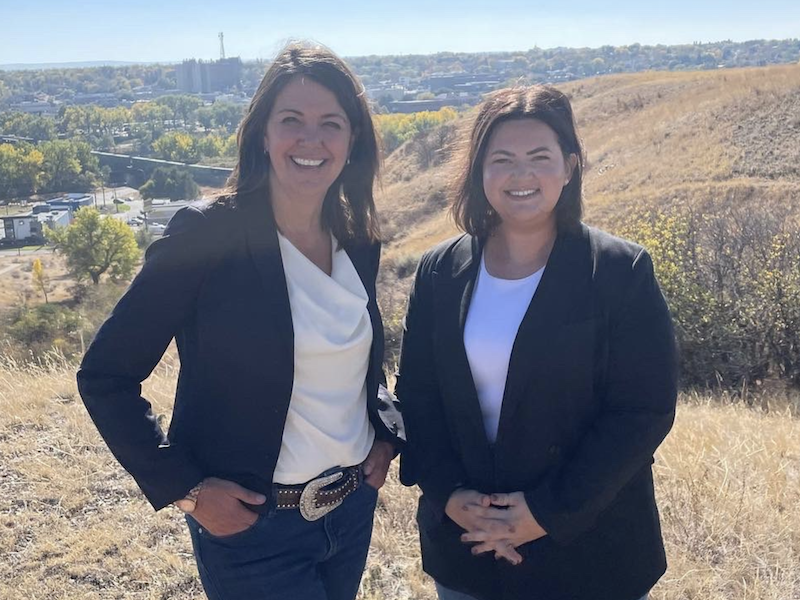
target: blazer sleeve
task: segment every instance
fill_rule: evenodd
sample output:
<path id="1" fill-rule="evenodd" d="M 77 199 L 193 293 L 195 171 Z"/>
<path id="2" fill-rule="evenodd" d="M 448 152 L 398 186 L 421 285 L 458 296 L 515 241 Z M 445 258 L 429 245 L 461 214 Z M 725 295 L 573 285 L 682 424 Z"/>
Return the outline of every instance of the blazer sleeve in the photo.
<path id="1" fill-rule="evenodd" d="M 374 427 L 375 433 L 377 439 L 391 443 L 394 448 L 394 457 L 398 454 L 402 445 L 405 441 L 405 429 L 398 399 L 389 391 L 383 364 L 383 352 L 381 352 L 380 364 L 376 365 L 377 374 L 377 405 L 379 413 L 386 413 L 386 418 L 380 417 L 385 427 Z M 379 271 L 381 252 L 381 242 L 376 242 L 373 247 L 372 253 L 374 281 L 377 281 Z M 383 329 L 381 329 L 381 339 L 384 339 Z M 384 341 L 380 347 L 384 349 Z"/>
<path id="2" fill-rule="evenodd" d="M 141 384 L 156 366 L 170 342 L 191 313 L 209 258 L 205 249 L 210 245 L 203 241 L 206 216 L 193 206 L 175 213 L 162 238 L 153 242 L 147 250 L 143 267 L 101 328 L 84 356 L 77 375 L 78 389 L 88 411 L 103 438 L 118 461 L 134 478 L 153 507 L 159 509 L 182 497 L 205 476 L 186 449 L 170 442 L 161 428 L 149 402 L 141 396 Z"/>
<path id="3" fill-rule="evenodd" d="M 677 355 L 671 317 L 654 275 L 652 261 L 643 249 L 634 259 L 632 277 L 627 294 L 619 307 L 609 307 L 608 358 L 603 408 L 574 451 L 561 468 L 535 488 L 525 492 L 525 498 L 533 515 L 556 543 L 566 544 L 592 527 L 599 514 L 612 503 L 619 491 L 643 468 L 648 466 L 656 449 L 668 433 L 674 420 L 677 391 Z"/>
<path id="4" fill-rule="evenodd" d="M 404 326 L 396 391 L 401 404 L 406 429 L 407 443 L 401 454 L 401 481 L 406 485 L 419 484 L 429 505 L 439 521 L 443 518 L 446 504 L 452 492 L 466 482 L 466 473 L 451 441 L 436 374 L 433 333 L 434 303 L 432 282 L 433 266 L 430 256 L 425 256 L 420 262 L 409 300 Z"/>

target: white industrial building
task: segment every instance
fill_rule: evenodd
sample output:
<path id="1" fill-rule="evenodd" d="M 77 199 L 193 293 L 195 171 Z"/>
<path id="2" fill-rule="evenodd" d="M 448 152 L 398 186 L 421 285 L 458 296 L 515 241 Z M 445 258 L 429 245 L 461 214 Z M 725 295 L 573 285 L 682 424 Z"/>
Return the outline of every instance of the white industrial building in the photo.
<path id="1" fill-rule="evenodd" d="M 72 220 L 72 212 L 67 209 L 55 209 L 44 211 L 39 206 L 37 211 L 14 216 L 0 217 L 3 224 L 2 228 L 3 232 L 2 238 L 4 243 L 9 244 L 20 242 L 40 243 L 44 241 L 44 228 L 48 227 L 53 229 L 57 229 L 68 226 Z"/>

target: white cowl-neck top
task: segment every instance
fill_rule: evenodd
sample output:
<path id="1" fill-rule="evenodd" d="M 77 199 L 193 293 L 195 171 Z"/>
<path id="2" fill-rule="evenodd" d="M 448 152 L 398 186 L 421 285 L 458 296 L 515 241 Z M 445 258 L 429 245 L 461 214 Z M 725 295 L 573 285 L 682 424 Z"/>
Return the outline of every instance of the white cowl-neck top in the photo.
<path id="1" fill-rule="evenodd" d="M 366 398 L 366 382 L 372 339 L 372 327 L 367 307 L 368 295 L 355 268 L 347 254 L 332 236 L 332 271 L 330 276 L 321 270 L 280 233 L 279 243 L 289 296 L 294 333 L 294 376 L 292 393 L 273 482 L 283 484 L 303 483 L 334 467 L 359 464 L 366 458 L 374 439 L 374 431 L 368 417 Z"/>

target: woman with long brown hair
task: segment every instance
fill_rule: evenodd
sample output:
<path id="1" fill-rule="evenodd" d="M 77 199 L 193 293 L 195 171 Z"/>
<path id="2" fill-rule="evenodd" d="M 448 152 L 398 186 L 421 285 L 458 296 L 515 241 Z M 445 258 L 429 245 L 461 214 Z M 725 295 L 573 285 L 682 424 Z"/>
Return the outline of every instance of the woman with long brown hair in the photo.
<path id="1" fill-rule="evenodd" d="M 374 292 L 380 252 L 372 191 L 379 164 L 378 145 L 362 86 L 342 60 L 323 47 L 293 44 L 282 50 L 265 74 L 238 132 L 239 158 L 227 194 L 209 205 L 184 209 L 176 214 L 163 236 L 149 247 L 143 268 L 90 345 L 77 376 L 86 407 L 109 446 L 157 510 L 173 503 L 185 512 L 203 585 L 210 599 L 255 598 L 321 600 L 353 600 L 366 559 L 376 499 L 402 431 L 399 416 L 382 388 L 383 330 Z M 174 337 L 182 361 L 172 421 L 167 435 L 161 429 L 140 387 Z"/>

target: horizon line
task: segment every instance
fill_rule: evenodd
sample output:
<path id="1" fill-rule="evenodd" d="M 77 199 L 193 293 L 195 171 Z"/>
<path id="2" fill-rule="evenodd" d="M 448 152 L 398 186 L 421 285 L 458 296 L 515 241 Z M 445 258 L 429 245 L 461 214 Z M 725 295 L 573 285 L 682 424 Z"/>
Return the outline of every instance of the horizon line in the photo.
<path id="1" fill-rule="evenodd" d="M 580 50 L 596 50 L 606 46 L 618 47 L 638 45 L 644 48 L 669 47 L 673 46 L 712 45 L 727 42 L 738 44 L 744 44 L 752 42 L 781 42 L 796 41 L 800 39 L 795 36 L 785 38 L 756 38 L 738 41 L 729 38 L 712 41 L 700 41 L 666 44 L 645 44 L 638 42 L 617 45 L 613 44 L 603 44 L 599 46 L 555 46 L 544 48 L 535 45 L 527 49 L 466 51 L 439 50 L 434 52 L 422 52 L 344 55 L 343 59 L 356 59 L 377 56 L 434 56 L 440 54 L 508 54 L 516 52 L 525 52 L 536 49 L 545 50 L 557 50 L 561 49 Z M 33 62 L 29 63 L 19 62 L 0 64 L 0 70 L 26 70 L 69 68 L 80 68 L 84 66 L 88 68 L 104 66 L 165 65 L 176 65 L 188 60 L 218 61 L 218 58 L 202 58 L 192 57 L 175 60 L 137 60 L 101 59 L 53 62 Z M 270 60 L 261 58 L 243 58 L 235 56 L 225 58 L 239 58 L 243 62 L 252 63 Z M 75 65 L 71 67 L 58 65 Z"/>

